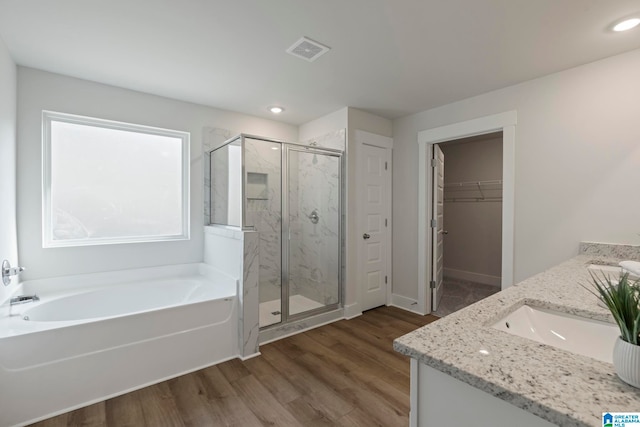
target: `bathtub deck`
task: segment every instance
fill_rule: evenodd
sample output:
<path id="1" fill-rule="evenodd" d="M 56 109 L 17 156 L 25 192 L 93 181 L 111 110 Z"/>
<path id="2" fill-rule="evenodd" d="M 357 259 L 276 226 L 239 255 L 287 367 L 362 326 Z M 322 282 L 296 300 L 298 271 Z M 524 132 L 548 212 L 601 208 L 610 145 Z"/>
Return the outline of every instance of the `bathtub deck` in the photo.
<path id="1" fill-rule="evenodd" d="M 437 319 L 433 316 L 420 316 L 392 307 L 380 307 L 349 321 L 344 320 L 260 347 L 262 355 L 244 362 L 233 360 L 34 424 L 39 427 L 66 426 L 253 426 L 273 425 L 286 426 L 334 425 L 350 426 L 357 425 L 408 426 L 409 400 L 409 359 L 392 350 L 393 339 Z"/>

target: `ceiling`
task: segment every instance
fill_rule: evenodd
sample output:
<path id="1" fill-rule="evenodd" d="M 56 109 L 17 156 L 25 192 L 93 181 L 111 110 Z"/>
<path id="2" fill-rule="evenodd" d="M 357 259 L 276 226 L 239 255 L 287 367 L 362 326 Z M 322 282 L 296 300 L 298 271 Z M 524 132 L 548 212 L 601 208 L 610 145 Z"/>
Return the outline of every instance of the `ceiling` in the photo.
<path id="1" fill-rule="evenodd" d="M 349 105 L 392 119 L 473 96 L 640 47 L 640 28 L 622 34 L 609 31 L 612 22 L 640 11 L 640 0 L 226 0 L 0 0 L 0 34 L 17 64 L 145 92 L 296 124 L 301 124 Z M 310 64 L 284 51 L 303 35 L 332 47 L 331 51 Z M 268 105 L 281 104 L 287 111 L 276 117 L 266 110 Z"/>

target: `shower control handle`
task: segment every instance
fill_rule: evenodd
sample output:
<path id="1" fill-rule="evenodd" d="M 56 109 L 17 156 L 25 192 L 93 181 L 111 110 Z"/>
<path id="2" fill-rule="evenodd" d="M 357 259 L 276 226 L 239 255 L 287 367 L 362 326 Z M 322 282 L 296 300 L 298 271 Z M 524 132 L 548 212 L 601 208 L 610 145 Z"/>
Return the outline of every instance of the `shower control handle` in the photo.
<path id="1" fill-rule="evenodd" d="M 371 237 L 370 234 L 366 233 L 363 234 L 363 239 L 367 240 L 368 239 Z"/>
<path id="2" fill-rule="evenodd" d="M 2 281 L 5 286 L 8 286 L 11 282 L 11 276 L 16 276 L 26 269 L 23 267 L 11 267 L 9 261 L 5 259 L 2 263 L 1 268 Z"/>
<path id="3" fill-rule="evenodd" d="M 317 210 L 314 209 L 310 215 L 308 217 L 312 223 L 313 224 L 318 224 L 320 218 L 318 213 Z"/>

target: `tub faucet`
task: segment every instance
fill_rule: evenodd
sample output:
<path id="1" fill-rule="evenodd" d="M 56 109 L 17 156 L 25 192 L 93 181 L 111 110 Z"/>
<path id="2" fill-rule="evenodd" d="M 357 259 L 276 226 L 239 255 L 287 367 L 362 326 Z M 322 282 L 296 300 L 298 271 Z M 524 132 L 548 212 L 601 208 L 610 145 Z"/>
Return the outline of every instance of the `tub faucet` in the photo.
<path id="1" fill-rule="evenodd" d="M 35 294 L 33 295 L 21 295 L 14 297 L 13 296 L 10 300 L 10 306 L 27 303 L 39 301 L 41 299 Z"/>
<path id="2" fill-rule="evenodd" d="M 11 282 L 11 276 L 16 276 L 26 269 L 22 267 L 11 267 L 9 261 L 5 259 L 2 263 L 1 269 L 2 273 L 2 281 L 5 286 L 8 286 Z"/>

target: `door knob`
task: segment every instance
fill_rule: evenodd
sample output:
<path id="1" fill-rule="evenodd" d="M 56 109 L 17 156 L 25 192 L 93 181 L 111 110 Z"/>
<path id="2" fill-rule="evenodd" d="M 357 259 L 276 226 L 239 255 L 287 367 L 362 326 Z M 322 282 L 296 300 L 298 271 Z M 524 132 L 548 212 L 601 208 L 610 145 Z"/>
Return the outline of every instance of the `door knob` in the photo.
<path id="1" fill-rule="evenodd" d="M 370 234 L 366 233 L 363 234 L 363 239 L 365 239 L 365 240 L 370 238 L 371 237 Z"/>
<path id="2" fill-rule="evenodd" d="M 445 230 L 444 229 L 443 234 L 445 234 L 445 235 L 449 233 L 449 232 Z"/>

